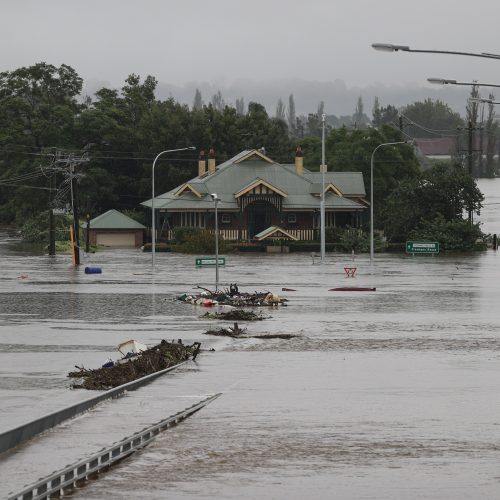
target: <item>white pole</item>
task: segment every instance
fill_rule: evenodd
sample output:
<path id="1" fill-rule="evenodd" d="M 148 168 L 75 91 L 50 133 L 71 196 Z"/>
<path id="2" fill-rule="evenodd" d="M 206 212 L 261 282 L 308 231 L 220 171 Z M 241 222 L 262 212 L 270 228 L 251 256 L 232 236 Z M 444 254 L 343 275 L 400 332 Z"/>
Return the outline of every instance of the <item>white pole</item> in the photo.
<path id="1" fill-rule="evenodd" d="M 219 235 L 218 234 L 218 213 L 217 208 L 219 199 L 215 197 L 214 201 L 215 207 L 215 247 L 216 265 L 215 270 L 216 268 L 216 274 L 215 289 L 216 293 L 218 291 L 219 277 L 219 258 L 218 239 Z"/>
<path id="2" fill-rule="evenodd" d="M 379 144 L 373 151 L 371 156 L 370 173 L 370 265 L 373 265 L 374 261 L 374 224 L 373 209 L 374 205 L 373 186 L 374 159 L 375 154 L 378 149 L 384 146 L 403 144 L 407 143 L 404 141 L 395 142 L 385 143 Z"/>
<path id="3" fill-rule="evenodd" d="M 155 198 L 155 194 L 154 171 L 156 162 L 161 155 L 167 153 L 188 150 L 193 150 L 196 148 L 193 146 L 190 147 L 167 150 L 160 152 L 155 158 L 153 162 L 152 169 L 152 197 L 151 201 L 152 219 L 152 266 L 154 270 L 155 264 L 155 256 L 156 236 L 155 213 L 154 202 Z"/>
<path id="4" fill-rule="evenodd" d="M 322 190 L 320 208 L 320 229 L 321 251 L 321 262 L 324 263 L 325 257 L 325 167 L 326 169 L 325 160 L 325 121 L 326 115 L 322 113 L 322 158 L 321 162 L 322 178 Z"/>

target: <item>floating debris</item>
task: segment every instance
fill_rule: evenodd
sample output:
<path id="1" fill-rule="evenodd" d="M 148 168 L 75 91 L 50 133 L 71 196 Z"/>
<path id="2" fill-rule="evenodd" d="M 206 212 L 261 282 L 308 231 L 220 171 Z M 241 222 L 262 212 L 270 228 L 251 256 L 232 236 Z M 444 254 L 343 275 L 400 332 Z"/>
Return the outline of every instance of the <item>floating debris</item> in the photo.
<path id="1" fill-rule="evenodd" d="M 257 321 L 265 319 L 265 317 L 261 315 L 256 314 L 251 311 L 247 311 L 240 309 L 233 309 L 226 312 L 208 312 L 201 316 L 202 319 L 217 319 L 221 320 L 242 321 Z"/>
<path id="2" fill-rule="evenodd" d="M 206 307 L 211 307 L 217 305 L 223 305 L 235 307 L 275 306 L 286 305 L 287 300 L 278 295 L 268 291 L 248 293 L 240 292 L 236 284 L 231 284 L 230 287 L 216 292 L 202 287 L 196 287 L 203 291 L 197 294 L 189 294 L 185 293 L 177 298 L 181 301 Z"/>
<path id="3" fill-rule="evenodd" d="M 184 345 L 181 340 L 177 342 L 168 342 L 163 339 L 161 343 L 149 349 L 136 352 L 129 352 L 121 359 L 115 362 L 108 360 L 101 368 L 91 369 L 75 366 L 78 370 L 69 373 L 67 377 L 82 379 L 82 383 L 73 383 L 72 388 L 81 388 L 91 390 L 107 390 L 124 384 L 145 376 L 165 369 L 192 358 L 194 360 L 199 353 L 201 344 L 197 341 L 191 345 Z M 124 344 L 119 344 L 123 349 Z"/>
<path id="4" fill-rule="evenodd" d="M 238 323 L 234 323 L 233 327 L 214 329 L 216 330 L 209 330 L 203 333 L 208 335 L 221 336 L 227 336 L 235 338 L 244 335 L 246 331 L 246 328 L 240 328 Z"/>
<path id="5" fill-rule="evenodd" d="M 376 288 L 374 287 L 339 287 L 335 288 L 329 289 L 329 291 L 376 291 Z"/>
<path id="6" fill-rule="evenodd" d="M 216 330 L 209 330 L 203 333 L 208 335 L 221 336 L 225 336 L 235 338 L 245 338 L 268 339 L 286 339 L 286 340 L 297 337 L 297 335 L 291 334 L 275 334 L 253 335 L 246 335 L 246 328 L 240 328 L 238 323 L 234 323 L 233 327 L 214 329 Z"/>

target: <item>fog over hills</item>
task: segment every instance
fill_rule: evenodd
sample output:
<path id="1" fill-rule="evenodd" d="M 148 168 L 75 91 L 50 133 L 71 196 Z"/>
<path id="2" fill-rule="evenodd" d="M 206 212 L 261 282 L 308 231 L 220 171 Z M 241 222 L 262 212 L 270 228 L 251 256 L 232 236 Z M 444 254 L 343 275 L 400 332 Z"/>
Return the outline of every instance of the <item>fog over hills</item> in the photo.
<path id="1" fill-rule="evenodd" d="M 233 82 L 190 82 L 180 86 L 159 81 L 156 93 L 158 98 L 163 100 L 170 97 L 191 107 L 197 87 L 201 92 L 204 103 L 208 105 L 213 95 L 220 90 L 226 104 L 234 105 L 235 99 L 243 97 L 246 106 L 251 100 L 264 105 L 270 115 L 274 116 L 277 102 L 280 97 L 287 106 L 289 94 L 293 93 L 297 113 L 306 115 L 311 112 L 316 112 L 320 101 L 325 101 L 325 112 L 330 115 L 353 115 L 359 95 L 363 100 L 365 113 L 370 117 L 375 96 L 378 96 L 381 107 L 391 105 L 399 107 L 429 98 L 439 99 L 464 116 L 469 91 L 469 87 L 443 86 L 427 86 L 416 84 L 403 86 L 374 84 L 363 87 L 348 87 L 342 79 L 324 82 L 301 79 L 277 79 L 262 81 L 240 79 Z M 92 96 L 95 91 L 104 86 L 118 88 L 122 85 L 111 85 L 105 82 L 87 81 L 82 94 Z M 486 98 L 489 89 L 483 89 L 481 93 Z"/>

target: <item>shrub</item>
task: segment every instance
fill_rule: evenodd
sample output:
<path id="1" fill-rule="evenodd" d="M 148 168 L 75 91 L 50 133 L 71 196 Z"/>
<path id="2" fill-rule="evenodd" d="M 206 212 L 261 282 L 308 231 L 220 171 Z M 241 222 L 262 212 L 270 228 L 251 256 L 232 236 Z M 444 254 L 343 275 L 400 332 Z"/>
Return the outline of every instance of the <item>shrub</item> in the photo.
<path id="1" fill-rule="evenodd" d="M 25 221 L 21 228 L 21 236 L 24 242 L 33 243 L 39 243 L 44 244 L 49 242 L 49 215 L 48 211 L 43 211 L 36 216 Z M 58 241 L 69 241 L 70 239 L 69 227 L 72 223 L 72 217 L 58 215 L 54 216 L 55 238 Z"/>
<path id="2" fill-rule="evenodd" d="M 479 224 L 472 224 L 467 220 L 447 220 L 440 214 L 431 221 L 422 221 L 416 229 L 410 233 L 409 239 L 414 240 L 426 240 L 439 242 L 441 250 L 446 251 L 460 251 L 485 250 L 487 246 L 487 235 L 483 234 L 480 229 Z"/>
<path id="3" fill-rule="evenodd" d="M 174 229 L 173 238 L 175 243 L 182 243 L 186 242 L 188 238 L 196 234 L 207 231 L 203 229 L 198 227 L 180 227 Z"/>
<path id="4" fill-rule="evenodd" d="M 184 241 L 178 245 L 176 249 L 180 252 L 198 254 L 215 254 L 215 241 L 214 232 L 207 230 L 200 229 L 184 236 Z M 219 253 L 225 253 L 227 250 L 225 242 L 219 234 Z M 190 227 L 185 229 L 191 229 Z"/>

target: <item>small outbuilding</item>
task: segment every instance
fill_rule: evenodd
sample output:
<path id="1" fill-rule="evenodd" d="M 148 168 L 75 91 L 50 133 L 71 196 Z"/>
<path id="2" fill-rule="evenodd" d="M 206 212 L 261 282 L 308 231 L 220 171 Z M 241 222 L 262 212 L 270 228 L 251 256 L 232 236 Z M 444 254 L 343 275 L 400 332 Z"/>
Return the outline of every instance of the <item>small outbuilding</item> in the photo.
<path id="1" fill-rule="evenodd" d="M 129 217 L 116 210 L 112 209 L 95 218 L 90 221 L 89 236 L 90 245 L 113 247 L 141 247 L 143 244 L 145 226 Z M 85 232 L 87 229 L 85 223 L 84 225 Z"/>

